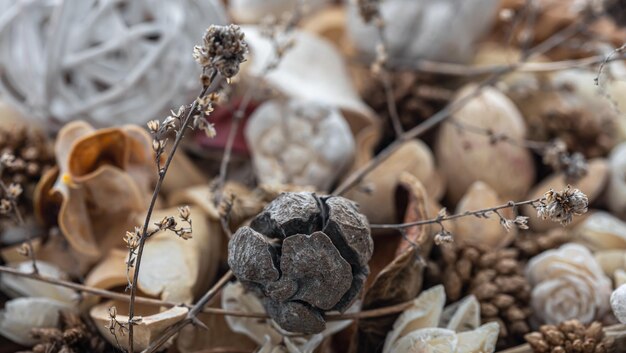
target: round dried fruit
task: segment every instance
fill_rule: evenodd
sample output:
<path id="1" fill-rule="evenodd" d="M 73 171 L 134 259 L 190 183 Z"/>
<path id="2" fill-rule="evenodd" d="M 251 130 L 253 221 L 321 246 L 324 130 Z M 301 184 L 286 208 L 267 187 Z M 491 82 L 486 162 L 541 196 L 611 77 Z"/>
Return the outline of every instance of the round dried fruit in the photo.
<path id="1" fill-rule="evenodd" d="M 308 334 L 322 332 L 325 327 L 324 312 L 334 310 L 343 312 L 355 301 L 369 272 L 368 262 L 372 255 L 373 245 L 367 218 L 359 212 L 355 203 L 342 197 L 328 196 L 320 197 L 312 193 L 282 193 L 272 202 L 248 226 L 240 228 L 229 241 L 228 263 L 235 275 L 246 288 L 253 291 L 262 297 L 269 315 L 285 330 Z"/>

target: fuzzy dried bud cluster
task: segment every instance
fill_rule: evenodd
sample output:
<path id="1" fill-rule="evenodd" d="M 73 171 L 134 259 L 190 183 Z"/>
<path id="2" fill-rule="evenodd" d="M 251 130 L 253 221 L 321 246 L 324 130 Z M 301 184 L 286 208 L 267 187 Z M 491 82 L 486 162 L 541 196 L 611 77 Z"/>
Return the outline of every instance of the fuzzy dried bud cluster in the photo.
<path id="1" fill-rule="evenodd" d="M 567 146 L 563 140 L 556 139 L 543 151 L 543 163 L 550 166 L 554 170 L 558 172 L 563 172 L 567 181 L 572 183 L 581 179 L 587 175 L 588 169 L 588 164 L 586 159 L 582 153 L 578 152 L 572 153 L 568 153 Z"/>
<path id="2" fill-rule="evenodd" d="M 525 338 L 535 353 L 605 353 L 609 351 L 612 345 L 611 340 L 606 339 L 600 322 L 594 322 L 587 326 L 583 325 L 579 320 L 569 320 L 557 325 L 545 325 L 541 326 L 538 332 L 533 332 L 525 336 Z"/>
<path id="3" fill-rule="evenodd" d="M 584 193 L 577 189 L 573 189 L 568 185 L 566 189 L 561 192 L 557 192 L 552 189 L 545 193 L 544 197 L 536 207 L 538 216 L 544 219 L 550 219 L 551 221 L 558 222 L 564 226 L 572 222 L 573 216 L 581 215 L 587 212 L 588 206 L 588 198 Z"/>
<path id="4" fill-rule="evenodd" d="M 373 243 L 366 217 L 359 213 L 354 203 L 342 197 L 319 197 L 311 192 L 282 193 L 273 201 L 247 226 L 239 229 L 229 241 L 228 262 L 233 272 L 246 288 L 262 297 L 268 313 L 281 328 L 288 331 L 309 334 L 322 332 L 325 327 L 324 312 L 329 311 L 345 311 L 356 299 L 369 272 L 368 263 L 373 251 Z"/>
<path id="5" fill-rule="evenodd" d="M 248 51 L 248 47 L 244 40 L 244 34 L 238 25 L 232 25 L 224 26 L 213 25 L 208 29 L 203 38 L 203 45 L 194 47 L 193 57 L 204 69 L 216 69 L 220 74 L 226 78 L 231 78 L 236 75 L 239 71 L 240 64 L 245 61 L 245 56 Z"/>

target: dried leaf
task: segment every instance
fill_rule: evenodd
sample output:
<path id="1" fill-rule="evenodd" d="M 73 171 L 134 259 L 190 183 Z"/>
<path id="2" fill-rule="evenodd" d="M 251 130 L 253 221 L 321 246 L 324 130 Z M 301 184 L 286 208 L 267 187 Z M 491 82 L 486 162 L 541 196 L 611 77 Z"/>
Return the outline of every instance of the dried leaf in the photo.
<path id="1" fill-rule="evenodd" d="M 365 294 L 363 309 L 368 310 L 390 305 L 398 304 L 413 299 L 420 291 L 422 284 L 422 276 L 425 265 L 422 257 L 427 254 L 432 243 L 429 236 L 430 227 L 426 226 L 412 227 L 407 230 L 406 239 L 401 242 L 397 251 L 404 251 L 379 273 Z M 358 330 L 351 347 L 351 352 L 375 352 L 382 343 L 398 315 L 393 314 L 387 316 L 360 320 L 358 324 Z M 401 184 L 408 192 L 409 202 L 405 214 L 405 222 L 427 219 L 426 201 L 428 196 L 421 182 L 414 176 L 408 173 L 403 173 L 400 178 Z"/>

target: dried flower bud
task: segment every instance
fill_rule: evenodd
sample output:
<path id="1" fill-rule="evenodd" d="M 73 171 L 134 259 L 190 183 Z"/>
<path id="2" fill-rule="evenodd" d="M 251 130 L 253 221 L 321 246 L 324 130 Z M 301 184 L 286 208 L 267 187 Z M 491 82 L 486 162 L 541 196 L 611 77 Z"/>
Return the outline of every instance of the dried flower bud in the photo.
<path id="1" fill-rule="evenodd" d="M 520 229 L 525 229 L 523 230 L 529 229 L 528 225 L 528 221 L 529 217 L 523 216 L 517 216 L 513 221 L 514 224 Z"/>
<path id="2" fill-rule="evenodd" d="M 360 15 L 364 22 L 368 23 L 375 19 L 380 17 L 380 10 L 379 8 L 380 4 L 380 0 L 357 0 L 357 4 L 359 11 Z"/>
<path id="3" fill-rule="evenodd" d="M 544 194 L 544 199 L 537 208 L 538 216 L 544 219 L 549 219 L 555 222 L 559 222 L 564 226 L 570 223 L 574 215 L 581 215 L 587 212 L 588 204 L 588 197 L 578 189 L 573 189 L 568 185 L 566 189 L 561 192 L 556 192 L 551 189 Z"/>
<path id="4" fill-rule="evenodd" d="M 19 184 L 13 183 L 8 186 L 8 187 L 6 191 L 6 196 L 14 200 L 16 199 L 22 194 L 23 190 L 21 185 Z"/>
<path id="5" fill-rule="evenodd" d="M 12 208 L 12 204 L 9 200 L 5 199 L 1 199 L 0 202 L 0 214 L 7 214 L 11 212 Z"/>
<path id="6" fill-rule="evenodd" d="M 434 240 L 435 244 L 439 246 L 443 244 L 447 244 L 455 242 L 451 233 L 445 230 L 442 230 L 442 231 L 436 234 L 434 238 Z"/>
<path id="7" fill-rule="evenodd" d="M 205 68 L 215 68 L 223 77 L 230 78 L 236 75 L 239 71 L 239 65 L 245 61 L 245 55 L 248 51 L 248 47 L 244 40 L 244 34 L 238 26 L 232 24 L 227 26 L 212 25 L 205 34 L 203 40 L 204 42 L 202 46 L 195 46 L 193 56 L 198 63 Z"/>
<path id="8" fill-rule="evenodd" d="M 183 206 L 178 208 L 180 218 L 186 221 L 188 221 L 191 213 L 190 209 L 188 205 Z"/>
<path id="9" fill-rule="evenodd" d="M 154 134 L 158 132 L 160 127 L 160 122 L 157 120 L 152 120 L 147 123 L 147 124 L 149 131 Z"/>
<path id="10" fill-rule="evenodd" d="M 178 236 L 184 240 L 188 240 L 192 238 L 192 229 L 190 228 L 183 228 L 176 232 L 176 233 Z"/>
<path id="11" fill-rule="evenodd" d="M 588 166 L 586 158 L 582 154 L 578 152 L 571 154 L 568 153 L 566 143 L 560 139 L 556 139 L 543 151 L 543 163 L 552 167 L 556 171 L 563 172 L 568 182 L 575 182 L 587 175 L 588 170 Z"/>
<path id="12" fill-rule="evenodd" d="M 176 227 L 177 223 L 174 218 L 175 217 L 170 216 L 166 216 L 159 222 L 155 223 L 161 230 L 166 229 L 172 229 Z"/>
<path id="13" fill-rule="evenodd" d="M 138 233 L 138 229 L 136 229 L 133 232 L 127 231 L 123 239 L 124 241 L 130 249 L 136 249 L 139 245 L 139 243 L 140 237 Z"/>
<path id="14" fill-rule="evenodd" d="M 354 203 L 342 197 L 319 197 L 311 192 L 282 193 L 273 201 L 251 222 L 249 227 L 241 227 L 229 241 L 228 263 L 233 272 L 245 287 L 262 297 L 269 314 L 284 330 L 301 333 L 319 333 L 325 328 L 323 313 L 329 310 L 345 311 L 356 299 L 369 272 L 368 263 L 373 251 L 373 244 L 366 216 L 359 213 Z"/>
<path id="15" fill-rule="evenodd" d="M 17 249 L 18 254 L 24 257 L 30 257 L 31 255 L 31 254 L 30 248 L 27 243 L 22 243 L 22 244 L 18 250 Z"/>

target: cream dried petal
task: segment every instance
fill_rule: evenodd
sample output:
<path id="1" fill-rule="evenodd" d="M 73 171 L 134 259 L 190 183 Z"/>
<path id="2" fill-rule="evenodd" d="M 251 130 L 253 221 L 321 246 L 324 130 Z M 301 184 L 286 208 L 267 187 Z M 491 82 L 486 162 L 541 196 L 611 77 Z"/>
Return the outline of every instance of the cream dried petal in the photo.
<path id="1" fill-rule="evenodd" d="M 472 331 L 469 331 L 457 334 L 458 342 L 456 353 L 493 353 L 496 349 L 496 344 L 500 330 L 499 324 L 495 322 L 490 322 Z"/>
<path id="2" fill-rule="evenodd" d="M 626 250 L 626 223 L 609 213 L 600 211 L 591 215 L 573 230 L 577 241 L 594 250 L 602 250 L 621 249 Z"/>
<path id="3" fill-rule="evenodd" d="M 24 296 L 31 297 L 44 297 L 68 303 L 72 303 L 77 297 L 77 293 L 69 288 L 62 287 L 28 278 L 20 277 L 5 273 L 0 276 L 0 287 L 2 291 L 12 297 Z M 68 280 L 69 276 L 54 265 L 48 263 L 43 261 L 37 261 L 37 267 L 40 275 L 55 279 Z M 33 271 L 33 266 L 32 261 L 25 261 L 10 266 L 21 272 L 30 273 Z"/>
<path id="4" fill-rule="evenodd" d="M 75 306 L 67 303 L 48 298 L 34 298 L 28 297 L 15 299 L 6 302 L 4 308 L 0 313 L 0 334 L 5 337 L 15 342 L 25 346 L 31 346 L 37 342 L 31 335 L 31 329 L 36 328 L 43 328 L 56 327 L 59 321 L 61 310 L 74 310 Z"/>
<path id="5" fill-rule="evenodd" d="M 461 300 L 454 303 L 444 308 L 439 325 L 440 326 L 458 332 L 470 331 L 475 329 L 480 326 L 480 304 L 474 295 L 470 295 Z"/>
<path id="6" fill-rule="evenodd" d="M 392 352 L 391 347 L 399 340 L 403 337 L 416 330 L 427 328 L 437 327 L 438 326 L 446 299 L 444 287 L 442 285 L 438 285 L 421 293 L 418 298 L 413 301 L 413 305 L 402 313 L 395 322 L 392 330 L 387 336 L 383 350 L 383 352 Z"/>
<path id="7" fill-rule="evenodd" d="M 454 331 L 441 328 L 426 328 L 413 331 L 399 339 L 391 348 L 390 350 L 383 350 L 383 353 L 407 353 L 418 352 L 441 353 L 456 353 L 458 344 L 458 336 Z"/>

